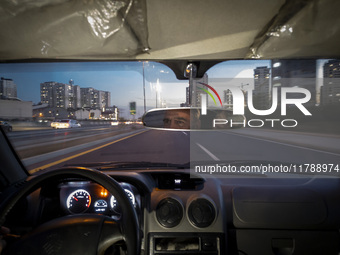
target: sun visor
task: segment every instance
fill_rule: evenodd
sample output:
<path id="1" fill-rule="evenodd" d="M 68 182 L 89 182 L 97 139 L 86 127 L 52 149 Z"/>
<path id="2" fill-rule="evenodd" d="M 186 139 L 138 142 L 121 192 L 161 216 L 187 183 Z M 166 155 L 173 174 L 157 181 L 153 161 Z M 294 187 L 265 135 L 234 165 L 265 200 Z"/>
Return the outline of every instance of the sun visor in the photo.
<path id="1" fill-rule="evenodd" d="M 338 46 L 340 43 L 340 17 L 337 12 L 340 8 L 340 1 L 325 0 L 323 1 L 312 1 L 301 0 L 297 1 L 288 1 L 286 5 L 282 8 L 269 27 L 260 34 L 256 39 L 246 58 L 264 59 L 287 58 L 305 58 L 314 57 L 333 58 L 340 55 L 340 49 Z"/>
<path id="2" fill-rule="evenodd" d="M 103 0 L 84 0 L 80 1 L 58 0 L 33 0 L 19 1 L 5 0 L 0 3 L 0 46 L 0 60 L 23 59 L 45 59 L 49 58 L 68 59 L 79 59 L 132 58 L 141 53 L 149 51 L 145 0 L 121 0 L 117 1 Z"/>

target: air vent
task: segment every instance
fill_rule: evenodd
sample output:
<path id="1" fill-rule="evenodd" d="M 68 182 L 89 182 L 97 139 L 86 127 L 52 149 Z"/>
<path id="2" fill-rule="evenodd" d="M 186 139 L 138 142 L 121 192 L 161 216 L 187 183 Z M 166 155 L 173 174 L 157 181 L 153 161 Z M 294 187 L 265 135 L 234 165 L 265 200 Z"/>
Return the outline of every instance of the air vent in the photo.
<path id="1" fill-rule="evenodd" d="M 183 217 L 183 210 L 181 205 L 177 200 L 170 198 L 164 198 L 158 205 L 156 211 L 156 216 L 158 221 L 161 225 L 165 227 L 170 228 L 177 226 L 179 224 Z"/>
<path id="2" fill-rule="evenodd" d="M 188 216 L 191 223 L 195 226 L 200 228 L 204 228 L 210 226 L 213 222 L 215 219 L 215 208 L 213 204 L 208 200 L 203 198 L 201 198 L 194 200 L 190 205 L 188 211 Z"/>

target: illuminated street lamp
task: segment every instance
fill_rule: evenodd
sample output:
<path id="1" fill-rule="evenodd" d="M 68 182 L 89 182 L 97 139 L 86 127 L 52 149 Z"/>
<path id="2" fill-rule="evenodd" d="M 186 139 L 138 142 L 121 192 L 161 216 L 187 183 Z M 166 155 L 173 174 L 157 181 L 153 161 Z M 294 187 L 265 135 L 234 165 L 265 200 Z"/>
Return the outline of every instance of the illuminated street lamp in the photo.
<path id="1" fill-rule="evenodd" d="M 143 88 L 144 102 L 144 113 L 146 113 L 146 103 L 145 88 L 145 79 L 144 64 L 145 63 L 143 60 Z M 148 63 L 147 61 L 146 63 Z"/>
<path id="2" fill-rule="evenodd" d="M 161 90 L 161 87 L 159 83 L 159 79 L 157 79 L 157 82 L 155 87 L 156 91 L 156 108 L 158 108 L 158 92 L 162 91 Z"/>

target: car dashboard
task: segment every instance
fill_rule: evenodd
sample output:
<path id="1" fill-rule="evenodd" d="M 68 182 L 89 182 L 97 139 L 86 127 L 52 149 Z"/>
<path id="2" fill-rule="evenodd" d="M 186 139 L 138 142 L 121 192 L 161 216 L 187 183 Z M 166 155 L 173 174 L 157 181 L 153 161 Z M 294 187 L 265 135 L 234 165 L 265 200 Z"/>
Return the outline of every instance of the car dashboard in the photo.
<path id="1" fill-rule="evenodd" d="M 142 238 L 141 248 L 142 254 L 160 255 L 209 254 L 338 254 L 339 248 L 340 205 L 338 197 L 340 186 L 338 178 L 276 178 L 272 179 L 236 177 L 226 178 L 217 178 L 191 175 L 189 170 L 149 170 L 103 171 L 120 183 L 137 212 Z M 26 209 L 26 213 L 22 217 L 22 210 L 14 209 L 16 216 L 28 221 L 29 215 L 40 215 L 33 221 L 38 225 L 54 218 L 75 214 L 101 214 L 106 215 L 118 221 L 123 214 L 113 194 L 109 194 L 105 188 L 93 182 L 77 179 L 57 180 L 53 185 L 45 186 L 31 194 L 28 198 L 35 206 Z"/>
<path id="2" fill-rule="evenodd" d="M 65 182 L 59 185 L 60 193 L 60 206 L 62 210 L 65 214 L 96 213 L 106 215 L 116 219 L 119 219 L 122 213 L 122 212 L 118 203 L 114 196 L 108 192 L 105 188 L 95 183 L 87 181 L 72 181 L 70 182 Z M 128 183 L 120 183 L 121 186 L 125 191 L 136 211 L 139 212 L 141 207 L 140 203 L 140 195 L 137 189 L 132 185 Z"/>

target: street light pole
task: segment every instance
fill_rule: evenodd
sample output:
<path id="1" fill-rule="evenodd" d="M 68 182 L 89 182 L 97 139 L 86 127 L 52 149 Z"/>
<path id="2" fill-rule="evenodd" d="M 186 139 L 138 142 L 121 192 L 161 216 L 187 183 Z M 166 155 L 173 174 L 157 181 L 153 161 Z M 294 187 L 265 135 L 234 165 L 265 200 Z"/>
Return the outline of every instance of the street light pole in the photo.
<path id="1" fill-rule="evenodd" d="M 156 89 L 156 108 L 158 108 L 158 96 L 157 98 L 158 91 L 159 81 L 157 78 Z"/>
<path id="2" fill-rule="evenodd" d="M 145 80 L 144 65 L 144 60 L 143 62 L 143 88 L 144 102 L 144 113 L 146 113 L 146 103 L 145 88 Z"/>

